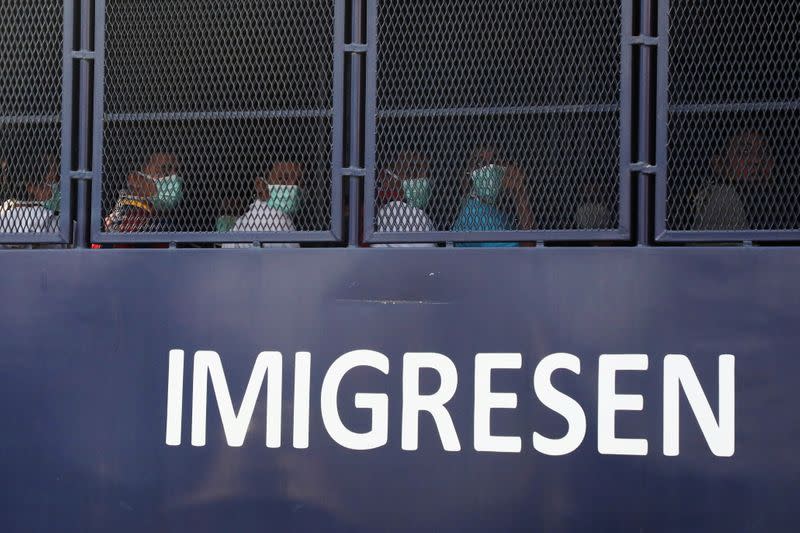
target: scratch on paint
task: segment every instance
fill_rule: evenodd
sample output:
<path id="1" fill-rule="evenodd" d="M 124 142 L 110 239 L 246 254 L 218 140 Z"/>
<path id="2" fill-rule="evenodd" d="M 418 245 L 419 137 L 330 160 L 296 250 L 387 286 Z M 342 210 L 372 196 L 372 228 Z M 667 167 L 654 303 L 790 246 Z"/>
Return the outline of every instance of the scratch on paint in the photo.
<path id="1" fill-rule="evenodd" d="M 337 299 L 336 301 L 340 303 L 357 303 L 366 304 L 389 305 L 449 305 L 450 302 L 435 301 L 429 300 L 411 300 L 389 299 Z"/>

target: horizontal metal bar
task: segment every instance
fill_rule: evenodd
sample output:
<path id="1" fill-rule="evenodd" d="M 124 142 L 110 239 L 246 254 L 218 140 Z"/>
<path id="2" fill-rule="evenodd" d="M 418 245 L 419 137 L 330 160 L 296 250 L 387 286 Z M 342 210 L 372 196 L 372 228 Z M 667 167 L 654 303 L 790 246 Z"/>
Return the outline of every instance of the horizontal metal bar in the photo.
<path id="1" fill-rule="evenodd" d="M 17 116 L 0 116 L 0 124 L 4 125 L 23 124 L 58 124 L 61 120 L 61 115 L 19 115 Z"/>
<path id="2" fill-rule="evenodd" d="M 776 241 L 800 241 L 800 230 L 754 230 L 732 231 L 681 231 L 665 230 L 655 238 L 659 242 L 673 243 L 688 242 L 694 243 L 707 242 L 733 242 L 738 243 L 748 241 L 765 242 Z"/>
<path id="3" fill-rule="evenodd" d="M 81 50 L 75 50 L 71 52 L 71 57 L 74 59 L 92 60 L 96 59 L 96 52 L 91 50 L 83 49 Z"/>
<path id="4" fill-rule="evenodd" d="M 344 52 L 355 53 L 367 53 L 367 45 L 358 43 L 352 43 L 350 44 L 344 44 Z"/>
<path id="5" fill-rule="evenodd" d="M 630 239 L 630 232 L 622 229 L 608 230 L 552 230 L 488 232 L 450 232 L 446 231 L 434 232 L 377 232 L 365 227 L 365 242 L 372 244 L 449 242 L 464 243 L 499 242 L 531 242 L 540 241 L 544 242 L 557 241 L 624 241 Z"/>
<path id="6" fill-rule="evenodd" d="M 632 44 L 648 46 L 659 46 L 661 39 L 657 37 L 646 35 L 639 35 L 631 37 L 629 42 Z"/>
<path id="7" fill-rule="evenodd" d="M 63 245 L 67 244 L 61 234 L 55 233 L 0 233 L 0 245 L 33 245 L 46 244 Z"/>
<path id="8" fill-rule="evenodd" d="M 669 113 L 687 113 L 710 112 L 740 112 L 763 111 L 796 111 L 800 110 L 800 101 L 789 101 L 787 102 L 750 102 L 728 103 L 713 103 L 685 104 L 669 105 Z"/>
<path id="9" fill-rule="evenodd" d="M 342 176 L 359 177 L 364 177 L 366 174 L 366 169 L 362 168 L 354 167 L 349 167 L 342 169 Z"/>
<path id="10" fill-rule="evenodd" d="M 541 114 L 570 113 L 607 113 L 620 112 L 620 103 L 608 104 L 564 105 L 529 106 L 504 107 L 462 108 L 417 109 L 377 110 L 377 116 L 381 118 L 411 118 L 437 116 L 473 116 L 496 115 Z"/>
<path id="11" fill-rule="evenodd" d="M 152 233 L 119 233 L 93 232 L 92 242 L 104 244 L 160 244 L 174 242 L 178 243 L 243 244 L 258 242 L 263 243 L 317 243 L 336 242 L 338 239 L 332 231 L 304 232 L 208 232 L 186 233 L 174 232 Z"/>
<path id="12" fill-rule="evenodd" d="M 69 176 L 71 179 L 86 180 L 92 180 L 95 174 L 91 171 L 79 170 L 69 172 Z"/>
<path id="13" fill-rule="evenodd" d="M 105 115 L 104 120 L 110 122 L 185 121 L 216 120 L 229 120 L 299 118 L 327 118 L 332 117 L 333 113 L 331 109 L 313 109 L 311 110 L 268 110 L 246 111 L 212 111 L 190 112 L 165 112 L 143 113 L 110 113 Z"/>
<path id="14" fill-rule="evenodd" d="M 642 162 L 638 162 L 630 164 L 630 172 L 637 172 L 645 174 L 656 174 L 660 168 L 657 166 Z"/>

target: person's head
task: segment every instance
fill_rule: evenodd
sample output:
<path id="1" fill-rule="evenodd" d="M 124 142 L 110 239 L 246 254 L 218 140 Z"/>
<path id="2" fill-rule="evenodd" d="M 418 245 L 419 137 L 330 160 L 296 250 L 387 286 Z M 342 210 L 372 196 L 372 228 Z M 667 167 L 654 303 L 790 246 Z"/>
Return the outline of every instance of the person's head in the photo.
<path id="1" fill-rule="evenodd" d="M 746 182 L 765 181 L 770 178 L 775 164 L 768 143 L 761 133 L 754 131 L 747 131 L 731 137 L 723 153 L 713 159 L 712 164 L 715 174 L 723 179 L 735 182 Z"/>
<path id="2" fill-rule="evenodd" d="M 178 174 L 178 159 L 174 154 L 166 153 L 156 153 L 151 155 L 140 171 L 132 172 L 128 177 L 128 187 L 131 194 L 137 197 L 147 199 L 158 210 L 170 210 L 177 206 L 183 198 L 183 180 Z"/>
<path id="3" fill-rule="evenodd" d="M 484 145 L 476 148 L 471 154 L 468 160 L 462 186 L 463 193 L 472 195 L 482 202 L 489 204 L 495 204 L 506 186 L 507 176 L 507 165 L 500 162 L 497 148 L 491 145 Z"/>
<path id="4" fill-rule="evenodd" d="M 9 165 L 6 159 L 0 159 L 0 184 L 4 184 L 10 181 L 9 169 Z"/>
<path id="5" fill-rule="evenodd" d="M 273 164 L 266 176 L 258 176 L 255 181 L 255 188 L 258 199 L 268 203 L 269 207 L 281 211 L 290 216 L 294 214 L 299 208 L 301 200 L 301 191 L 304 179 L 304 167 L 300 162 L 282 161 Z"/>
<path id="6" fill-rule="evenodd" d="M 391 201 L 404 201 L 417 209 L 425 209 L 429 202 L 431 191 L 431 183 L 429 175 L 430 167 L 430 162 L 426 155 L 415 151 L 407 151 L 399 154 L 390 166 L 379 173 L 378 180 L 378 198 L 381 203 L 387 203 Z"/>

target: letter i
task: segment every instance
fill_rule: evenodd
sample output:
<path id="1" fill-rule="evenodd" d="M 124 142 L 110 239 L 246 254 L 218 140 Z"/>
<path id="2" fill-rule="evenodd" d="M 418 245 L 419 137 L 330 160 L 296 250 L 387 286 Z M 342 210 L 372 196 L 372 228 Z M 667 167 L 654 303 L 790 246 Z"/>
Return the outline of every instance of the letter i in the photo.
<path id="1" fill-rule="evenodd" d="M 170 351 L 169 356 L 169 364 L 167 398 L 166 439 L 166 444 L 170 446 L 179 446 L 181 442 L 182 414 L 184 369 L 184 351 L 175 349 Z"/>

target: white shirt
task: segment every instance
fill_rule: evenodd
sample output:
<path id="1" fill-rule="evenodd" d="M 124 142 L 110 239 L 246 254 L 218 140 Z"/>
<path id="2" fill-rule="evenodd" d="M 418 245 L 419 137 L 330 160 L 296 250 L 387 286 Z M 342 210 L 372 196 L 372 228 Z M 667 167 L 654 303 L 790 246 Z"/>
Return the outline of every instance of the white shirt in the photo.
<path id="1" fill-rule="evenodd" d="M 295 227 L 290 216 L 276 209 L 269 207 L 267 202 L 262 200 L 256 200 L 245 214 L 238 218 L 231 232 L 292 232 L 296 231 Z M 267 248 L 299 248 L 299 243 L 262 243 L 262 247 Z M 224 248 L 244 248 L 251 247 L 251 244 L 243 243 L 229 243 L 221 245 Z"/>
<path id="2" fill-rule="evenodd" d="M 0 209 L 0 233 L 10 233 L 14 234 L 33 233 L 58 233 L 58 227 L 59 217 L 51 211 L 40 205 L 21 204 L 13 200 L 9 200 L 4 203 Z"/>
<path id="3" fill-rule="evenodd" d="M 383 206 L 379 211 L 377 217 L 377 232 L 432 232 L 436 229 L 427 214 L 422 210 L 400 201 L 392 201 Z M 436 243 L 396 243 L 394 244 L 372 244 L 371 247 L 378 248 L 399 248 L 436 247 Z"/>

